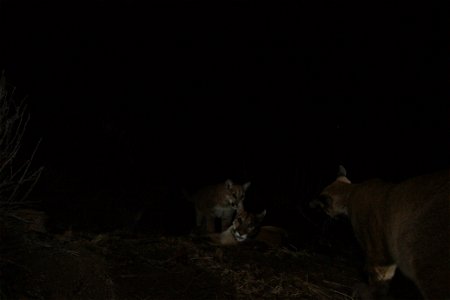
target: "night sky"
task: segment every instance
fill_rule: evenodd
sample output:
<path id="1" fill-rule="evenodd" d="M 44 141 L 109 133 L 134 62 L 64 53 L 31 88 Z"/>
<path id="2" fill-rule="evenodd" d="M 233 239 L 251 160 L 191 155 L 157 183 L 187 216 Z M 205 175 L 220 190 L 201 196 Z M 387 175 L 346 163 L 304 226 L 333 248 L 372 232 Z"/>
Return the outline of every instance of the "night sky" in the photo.
<path id="1" fill-rule="evenodd" d="M 27 137 L 30 147 L 42 136 L 36 164 L 45 164 L 46 171 L 42 184 L 85 190 L 132 185 L 135 190 L 161 185 L 193 188 L 231 178 L 238 182 L 252 181 L 254 188 L 263 195 L 291 189 L 293 199 L 315 189 L 333 178 L 340 163 L 346 166 L 351 179 L 360 180 L 376 177 L 397 180 L 449 167 L 448 142 L 449 131 L 448 116 L 448 31 L 445 25 L 445 10 L 435 4 L 391 1 L 346 1 L 145 1 L 43 1 L 1 0 L 0 5 L 0 68 L 4 69 L 9 83 L 17 87 L 19 95 L 27 95 L 32 120 Z"/>

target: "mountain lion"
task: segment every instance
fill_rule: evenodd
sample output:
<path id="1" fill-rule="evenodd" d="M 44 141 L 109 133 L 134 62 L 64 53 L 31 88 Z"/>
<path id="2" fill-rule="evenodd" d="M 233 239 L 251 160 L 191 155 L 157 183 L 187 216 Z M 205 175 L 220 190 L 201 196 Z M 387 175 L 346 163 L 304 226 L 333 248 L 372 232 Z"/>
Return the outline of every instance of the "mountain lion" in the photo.
<path id="1" fill-rule="evenodd" d="M 366 254 L 366 266 L 369 277 L 369 284 L 372 288 L 379 287 L 385 287 L 394 274 L 397 267 L 416 284 L 425 299 L 450 299 L 450 193 L 449 170 L 417 177 L 403 181 L 397 184 L 387 183 L 377 179 L 368 181 L 358 184 L 352 184 L 346 176 L 346 171 L 341 165 L 336 181 L 324 189 L 320 195 L 319 200 L 313 201 L 312 205 L 319 205 L 329 216 L 334 218 L 338 215 L 345 215 L 349 217 L 356 237 Z"/>
<path id="2" fill-rule="evenodd" d="M 253 238 L 259 234 L 260 225 L 264 218 L 266 214 L 266 210 L 258 214 L 250 213 L 246 211 L 241 207 L 238 210 L 235 218 L 229 228 L 221 233 L 213 233 L 208 235 L 211 240 L 213 244 L 226 245 L 237 245 L 238 243 L 246 241 Z"/>
<path id="3" fill-rule="evenodd" d="M 235 213 L 238 208 L 243 207 L 243 201 L 245 197 L 245 193 L 250 185 L 250 182 L 240 185 L 234 183 L 229 179 L 225 181 L 225 182 L 205 187 L 201 189 L 193 195 L 188 197 L 195 204 L 196 216 L 196 224 L 199 229 L 205 224 L 206 232 L 211 233 L 215 232 L 215 218 L 220 218 L 221 224 L 221 232 L 225 231 L 231 224 Z"/>

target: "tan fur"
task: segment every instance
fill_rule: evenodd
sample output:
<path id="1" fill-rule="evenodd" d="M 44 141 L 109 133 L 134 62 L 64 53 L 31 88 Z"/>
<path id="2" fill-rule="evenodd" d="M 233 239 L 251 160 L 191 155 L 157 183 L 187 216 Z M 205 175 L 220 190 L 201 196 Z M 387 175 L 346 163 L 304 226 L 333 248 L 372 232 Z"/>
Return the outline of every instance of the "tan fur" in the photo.
<path id="1" fill-rule="evenodd" d="M 283 229 L 279 227 L 271 226 L 262 226 L 259 231 L 254 240 L 258 242 L 262 242 L 263 243 L 267 246 L 273 248 L 280 248 L 287 238 L 287 232 Z"/>
<path id="2" fill-rule="evenodd" d="M 245 197 L 245 193 L 250 184 L 250 181 L 242 185 L 235 184 L 229 179 L 222 183 L 205 187 L 200 190 L 195 194 L 191 198 L 195 205 L 196 213 L 196 224 L 199 228 L 203 225 L 205 225 L 206 232 L 211 233 L 215 232 L 215 218 L 220 218 L 222 231 L 224 231 L 231 225 L 235 212 L 239 207 L 243 207 L 243 202 Z"/>
<path id="3" fill-rule="evenodd" d="M 398 184 L 387 183 L 380 180 L 372 180 L 357 184 L 352 184 L 342 173 L 336 181 L 324 189 L 321 194 L 322 201 L 321 205 L 327 214 L 333 218 L 342 213 L 349 217 L 356 236 L 366 254 L 367 268 L 369 275 L 369 284 L 378 285 L 391 279 L 397 267 L 415 283 L 426 299 L 450 299 L 450 192 L 449 171 L 436 173 L 406 180 Z"/>
<path id="4" fill-rule="evenodd" d="M 210 234 L 209 237 L 213 244 L 230 246 L 228 245 L 236 245 L 249 239 L 253 239 L 259 232 L 259 227 L 266 213 L 265 209 L 261 214 L 250 213 L 240 208 L 231 226 L 226 230 L 219 234 Z"/>

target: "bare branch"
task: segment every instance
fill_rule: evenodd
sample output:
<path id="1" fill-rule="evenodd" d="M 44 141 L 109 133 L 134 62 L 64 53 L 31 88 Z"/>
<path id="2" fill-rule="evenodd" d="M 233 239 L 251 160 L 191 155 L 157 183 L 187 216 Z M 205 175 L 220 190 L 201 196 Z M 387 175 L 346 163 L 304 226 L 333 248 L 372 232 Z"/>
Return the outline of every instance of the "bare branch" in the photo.
<path id="1" fill-rule="evenodd" d="M 25 133 L 30 120 L 30 116 L 27 112 L 27 106 L 25 103 L 25 97 L 18 101 L 14 100 L 15 87 L 7 88 L 3 71 L 0 77 L 0 213 L 4 213 L 11 208 L 16 208 L 30 203 L 26 199 L 38 181 L 42 172 L 43 166 L 32 171 L 32 164 L 41 141 L 39 140 L 31 154 L 29 159 L 17 164 L 17 158 L 20 151 Z"/>

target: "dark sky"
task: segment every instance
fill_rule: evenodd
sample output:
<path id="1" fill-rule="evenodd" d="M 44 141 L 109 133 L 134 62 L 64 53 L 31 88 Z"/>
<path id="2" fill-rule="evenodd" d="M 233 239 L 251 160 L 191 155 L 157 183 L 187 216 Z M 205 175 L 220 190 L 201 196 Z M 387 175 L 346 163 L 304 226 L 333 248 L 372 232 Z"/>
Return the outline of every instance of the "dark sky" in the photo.
<path id="1" fill-rule="evenodd" d="M 334 171 L 339 163 L 345 164 L 357 178 L 379 176 L 396 179 L 448 167 L 448 32 L 444 24 L 444 10 L 435 4 L 389 1 L 346 1 L 125 1 L 45 1 L 1 0 L 0 5 L 0 67 L 5 70 L 8 81 L 28 96 L 32 119 L 30 142 L 43 137 L 39 159 L 57 174 L 64 172 L 97 180 L 101 178 L 113 182 L 129 178 L 158 182 L 173 181 L 193 184 L 216 181 L 231 177 L 241 180 L 288 178 L 298 170 L 317 173 Z"/>

